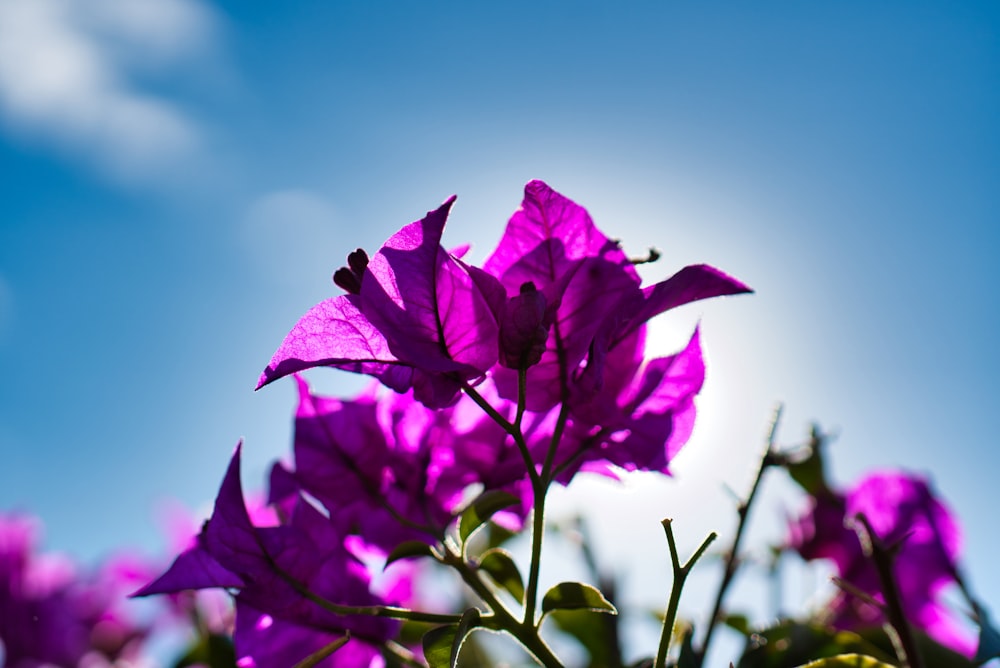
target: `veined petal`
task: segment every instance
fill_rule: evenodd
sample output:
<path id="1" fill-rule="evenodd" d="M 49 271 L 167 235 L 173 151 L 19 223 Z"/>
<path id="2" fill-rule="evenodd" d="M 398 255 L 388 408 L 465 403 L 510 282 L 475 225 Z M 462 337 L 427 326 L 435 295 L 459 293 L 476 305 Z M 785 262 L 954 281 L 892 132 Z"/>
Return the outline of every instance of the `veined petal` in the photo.
<path id="1" fill-rule="evenodd" d="M 425 218 L 408 225 L 391 237 L 370 260 L 361 285 L 362 308 L 370 320 L 385 337 L 389 348 L 398 359 L 420 370 L 435 373 L 456 373 L 467 378 L 482 375 L 497 359 L 497 322 L 490 305 L 465 267 L 441 246 L 440 241 L 447 215 L 454 201 L 453 196 L 436 210 L 429 212 Z"/>
<path id="2" fill-rule="evenodd" d="M 546 298 L 556 305 L 555 319 L 540 361 L 527 370 L 528 392 L 526 405 L 529 410 L 544 412 L 556 405 L 563 397 L 563 385 L 572 383 L 596 336 L 619 309 L 621 304 L 638 300 L 640 296 L 638 285 L 622 267 L 601 258 L 586 258 L 565 266 L 559 288 L 549 286 Z M 502 397 L 516 401 L 516 374 L 513 370 L 498 368 L 495 372 L 496 383 Z M 560 365 L 565 365 L 565 379 L 561 370 Z"/>
<path id="3" fill-rule="evenodd" d="M 512 216 L 496 249 L 484 264 L 484 270 L 502 280 L 510 295 L 515 294 L 521 284 L 531 281 L 543 292 L 576 261 L 586 258 L 600 257 L 627 268 L 638 285 L 638 276 L 617 244 L 600 232 L 585 209 L 552 189 L 542 181 L 535 180 L 527 183 L 521 207 Z"/>
<path id="4" fill-rule="evenodd" d="M 323 301 L 309 310 L 296 324 L 279 347 L 258 381 L 257 389 L 279 378 L 302 370 L 319 366 L 335 366 L 346 370 L 375 376 L 397 391 L 408 387 L 410 371 L 399 367 L 400 362 L 390 351 L 385 338 L 360 310 L 358 297 L 354 295 L 343 295 Z"/>

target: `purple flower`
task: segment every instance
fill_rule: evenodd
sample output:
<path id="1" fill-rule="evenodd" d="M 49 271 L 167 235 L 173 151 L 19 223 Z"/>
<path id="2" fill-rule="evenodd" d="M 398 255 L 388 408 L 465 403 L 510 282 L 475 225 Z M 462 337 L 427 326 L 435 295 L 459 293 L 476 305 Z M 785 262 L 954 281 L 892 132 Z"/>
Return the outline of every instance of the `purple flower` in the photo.
<path id="1" fill-rule="evenodd" d="M 954 582 L 960 543 L 958 523 L 944 504 L 934 496 L 927 482 L 920 477 L 896 472 L 883 472 L 869 475 L 845 494 L 833 492 L 813 499 L 810 511 L 791 524 L 789 544 L 807 560 L 825 558 L 833 561 L 841 578 L 878 600 L 883 600 L 878 574 L 871 559 L 865 556 L 857 534 L 844 522 L 863 513 L 880 540 L 887 545 L 900 544 L 893 562 L 893 571 L 904 610 L 909 621 L 939 642 L 971 657 L 975 650 L 974 639 L 965 633 L 941 601 L 942 589 Z M 829 605 L 830 623 L 837 628 L 852 629 L 880 625 L 884 621 L 879 610 L 841 591 Z"/>
<path id="2" fill-rule="evenodd" d="M 345 548 L 343 534 L 310 504 L 300 497 L 286 523 L 269 527 L 255 526 L 246 508 L 239 475 L 240 450 L 238 446 L 220 489 L 212 516 L 206 523 L 195 546 L 182 553 L 161 577 L 137 592 L 138 596 L 214 587 L 236 589 L 236 650 L 242 665 L 262 667 L 290 665 L 284 660 L 292 654 L 269 650 L 287 645 L 304 651 L 292 664 L 310 654 L 306 650 L 317 642 L 325 645 L 349 630 L 353 637 L 348 646 L 359 644 L 372 648 L 393 635 L 398 624 L 383 618 L 335 614 L 315 601 L 314 596 L 339 605 L 366 606 L 385 603 L 369 591 L 369 571 Z M 340 663 L 336 665 L 368 666 L 368 663 Z M 346 646 L 344 656 L 355 655 Z M 285 642 L 293 636 L 297 642 Z"/>
<path id="3" fill-rule="evenodd" d="M 136 622 L 123 605 L 126 587 L 146 566 L 133 558 L 121 556 L 113 557 L 94 573 L 80 573 L 68 559 L 59 555 L 36 552 L 38 525 L 33 519 L 20 515 L 0 515 L 0 639 L 4 648 L 6 666 L 10 668 L 34 668 L 42 666 L 77 666 L 86 656 L 107 661 L 136 659 L 148 630 Z"/>
<path id="4" fill-rule="evenodd" d="M 332 520 L 347 530 L 358 532 L 366 541 L 387 551 L 404 540 L 413 539 L 434 542 L 451 519 L 451 512 L 460 500 L 463 490 L 474 481 L 473 473 L 454 468 L 455 439 L 448 422 L 449 410 L 433 411 L 416 401 L 410 393 L 378 396 L 372 390 L 351 401 L 313 395 L 304 380 L 298 378 L 300 398 L 295 425 L 295 479 L 326 507 Z"/>
<path id="5" fill-rule="evenodd" d="M 523 284 L 532 284 L 555 312 L 540 361 L 528 370 L 528 409 L 545 412 L 564 400 L 585 404 L 605 381 L 608 356 L 650 318 L 669 309 L 700 299 L 749 292 L 746 285 L 707 265 L 688 266 L 661 283 L 644 288 L 634 267 L 620 247 L 597 229 L 586 210 L 539 181 L 527 183 L 522 205 L 510 220 L 497 248 L 484 264 L 484 270 L 496 277 L 511 297 L 519 293 Z M 516 372 L 499 367 L 494 374 L 501 396 L 515 401 L 517 392 Z"/>
<path id="6" fill-rule="evenodd" d="M 399 393 L 413 387 L 415 398 L 432 409 L 453 405 L 465 383 L 479 383 L 491 370 L 502 398 L 517 400 L 516 369 L 529 367 L 527 409 L 545 413 L 562 401 L 585 404 L 605 381 L 609 356 L 651 317 L 682 304 L 709 297 L 750 292 L 744 284 L 707 265 L 691 265 L 659 284 L 643 288 L 635 268 L 619 247 L 596 228 L 585 210 L 538 180 L 527 183 L 523 205 L 510 220 L 501 241 L 481 269 L 467 264 L 439 244 L 453 199 L 393 235 L 370 260 L 360 249 L 348 255 L 348 265 L 335 272 L 335 282 L 349 293 L 320 303 L 300 320 L 285 339 L 260 378 L 258 387 L 291 373 L 322 365 L 371 375 Z"/>
<path id="7" fill-rule="evenodd" d="M 398 231 L 366 264 L 353 252 L 348 275 L 338 271 L 339 283 L 357 292 L 323 301 L 302 318 L 284 340 L 259 380 L 258 387 L 288 374 L 317 366 L 330 366 L 373 376 L 398 392 L 414 387 L 417 398 L 430 407 L 444 407 L 454 402 L 464 382 L 480 378 L 498 361 L 498 326 L 495 300 L 500 291 L 495 279 L 462 263 L 440 245 L 444 225 L 455 198 L 451 198 L 435 211 Z"/>
<path id="8" fill-rule="evenodd" d="M 584 462 L 605 461 L 627 470 L 657 471 L 669 474 L 669 463 L 688 440 L 693 430 L 696 411 L 694 401 L 704 382 L 705 369 L 700 346 L 699 332 L 695 331 L 686 347 L 675 355 L 651 360 L 639 365 L 633 373 L 634 353 L 628 345 L 612 351 L 608 358 L 608 379 L 594 397 L 573 414 L 576 423 L 589 426 L 594 444 L 582 456 Z M 619 349 L 631 360 L 618 361 L 615 354 Z M 588 416 L 592 416 L 592 425 L 588 425 Z"/>

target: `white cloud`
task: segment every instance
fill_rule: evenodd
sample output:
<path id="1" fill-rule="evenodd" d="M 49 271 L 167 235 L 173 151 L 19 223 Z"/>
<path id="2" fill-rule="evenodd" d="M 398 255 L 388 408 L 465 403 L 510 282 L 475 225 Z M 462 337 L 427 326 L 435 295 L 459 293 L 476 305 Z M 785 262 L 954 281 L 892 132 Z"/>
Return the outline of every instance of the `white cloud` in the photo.
<path id="1" fill-rule="evenodd" d="M 62 146 L 87 155 L 119 175 L 153 171 L 193 152 L 199 146 L 199 131 L 194 121 L 175 103 L 141 90 L 136 80 L 139 72 L 166 71 L 205 49 L 215 29 L 212 14 L 196 0 L 0 0 L 0 111 L 11 130 L 34 137 L 53 140 Z"/>

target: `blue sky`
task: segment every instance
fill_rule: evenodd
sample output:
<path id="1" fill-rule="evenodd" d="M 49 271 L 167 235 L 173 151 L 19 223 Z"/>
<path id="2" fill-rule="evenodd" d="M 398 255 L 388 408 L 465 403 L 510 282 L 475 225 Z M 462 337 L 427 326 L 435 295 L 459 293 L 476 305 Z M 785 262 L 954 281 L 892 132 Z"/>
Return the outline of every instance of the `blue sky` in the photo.
<path id="1" fill-rule="evenodd" d="M 1000 108 L 1000 13 L 993 3 L 773 3 L 755 10 L 733 3 L 460 2 L 206 3 L 201 0 L 0 0 L 0 356 L 7 379 L 0 387 L 0 508 L 30 509 L 43 517 L 47 545 L 91 560 L 123 544 L 154 551 L 165 543 L 154 517 L 167 497 L 195 508 L 211 501 L 236 439 L 246 437 L 247 484 L 258 482 L 268 461 L 287 452 L 293 393 L 290 382 L 251 392 L 257 376 L 290 326 L 309 306 L 336 292 L 329 275 L 357 245 L 373 250 L 394 230 L 458 193 L 446 240 L 453 245 L 471 240 L 474 260 L 484 259 L 530 178 L 541 178 L 588 208 L 599 226 L 637 255 L 656 245 L 664 257 L 645 271 L 651 281 L 688 264 L 708 261 L 753 285 L 757 295 L 697 304 L 660 319 L 651 338 L 654 353 L 675 350 L 700 321 L 710 369 L 697 430 L 670 482 L 632 481 L 620 492 L 596 483 L 570 492 L 565 500 L 629 507 L 639 544 L 662 548 L 658 517 L 672 515 L 691 549 L 708 530 L 732 530 L 731 502 L 723 486 L 745 489 L 775 402 L 786 402 L 782 441 L 798 442 L 814 418 L 840 435 L 831 451 L 836 479 L 848 485 L 869 469 L 900 465 L 929 475 L 965 523 L 966 564 L 975 586 L 1000 615 L 1000 577 L 995 572 L 998 381 Z M 598 518 L 607 558 L 635 558 L 619 521 Z M 324 391 L 353 392 L 361 383 L 333 373 L 310 376 Z M 761 509 L 795 508 L 795 498 L 770 494 Z"/>

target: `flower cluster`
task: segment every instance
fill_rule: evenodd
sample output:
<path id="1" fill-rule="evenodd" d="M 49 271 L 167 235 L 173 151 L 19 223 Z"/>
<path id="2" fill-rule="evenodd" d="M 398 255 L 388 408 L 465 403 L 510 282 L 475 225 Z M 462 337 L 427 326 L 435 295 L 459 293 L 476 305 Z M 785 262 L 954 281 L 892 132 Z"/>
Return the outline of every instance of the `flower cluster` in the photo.
<path id="1" fill-rule="evenodd" d="M 315 305 L 293 326 L 260 376 L 258 387 L 291 375 L 299 390 L 291 459 L 271 467 L 266 507 L 247 502 L 240 479 L 241 445 L 236 448 L 208 520 L 165 572 L 136 593 L 140 596 L 217 588 L 233 595 L 232 660 L 211 667 L 274 668 L 317 665 L 362 668 L 409 665 L 454 668 L 468 637 L 478 628 L 508 634 L 546 668 L 564 666 L 540 630 L 546 617 L 588 649 L 593 667 L 624 664 L 616 625 L 561 616 L 572 611 L 615 614 L 612 585 L 599 573 L 592 554 L 584 560 L 605 592 L 582 582 L 562 582 L 541 594 L 539 577 L 548 490 L 584 471 L 611 476 L 638 470 L 669 474 L 671 461 L 693 432 L 696 398 L 706 377 L 698 331 L 672 356 L 645 358 L 646 322 L 664 311 L 701 299 L 748 292 L 746 285 L 707 265 L 687 266 L 663 281 L 643 287 L 633 259 L 596 227 L 585 210 L 539 181 L 532 181 L 494 251 L 479 266 L 466 261 L 468 246 L 446 251 L 441 239 L 454 198 L 391 236 L 374 254 L 355 249 L 332 279 L 345 292 Z M 683 580 L 716 536 L 711 534 L 682 566 L 669 521 L 664 520 L 674 577 L 654 666 L 704 666 L 713 631 L 727 618 L 723 597 L 741 561 L 740 540 L 763 470 L 781 465 L 814 497 L 812 510 L 793 524 L 790 543 L 805 559 L 832 558 L 846 591 L 827 606 L 824 628 L 786 619 L 767 629 L 746 629 L 747 647 L 739 666 L 800 665 L 834 650 L 844 655 L 823 666 L 862 665 L 853 652 L 885 658 L 877 637 L 835 633 L 837 629 L 870 629 L 886 623 L 898 633 L 900 665 L 922 668 L 908 626 L 913 623 L 942 644 L 971 655 L 971 643 L 956 631 L 941 602 L 942 589 L 957 577 L 958 526 L 922 479 L 899 474 L 875 474 L 847 492 L 832 490 L 825 481 L 817 431 L 804 459 L 773 444 L 778 417 L 728 553 L 714 609 L 697 648 L 688 629 L 675 659 L 668 658 Z M 417 594 L 417 558 L 428 559 L 459 577 L 467 589 L 464 610 L 431 611 Z M 352 399 L 316 395 L 299 372 L 325 367 L 371 376 L 372 385 Z M 518 565 L 488 531 L 483 540 L 472 538 L 487 522 L 530 535 L 530 563 Z M 858 520 L 874 549 L 867 550 L 845 521 Z M 988 658 L 1000 652 L 1000 633 L 995 652 L 981 642 L 979 653 Z M 974 602 L 974 612 L 986 629 L 985 612 Z"/>
<path id="2" fill-rule="evenodd" d="M 643 358 L 645 323 L 653 316 L 698 299 L 749 292 L 744 284 L 707 265 L 688 266 L 661 283 L 643 287 L 633 263 L 617 244 L 598 230 L 585 210 L 539 181 L 532 181 L 496 249 L 479 268 L 463 260 L 467 247 L 449 253 L 440 242 L 453 199 L 397 232 L 372 256 L 358 248 L 333 278 L 346 293 L 315 305 L 290 331 L 262 375 L 258 386 L 313 367 L 329 367 L 370 375 L 395 392 L 385 393 L 373 388 L 350 400 L 316 396 L 300 377 L 291 469 L 276 463 L 271 476 L 270 499 L 278 513 L 275 522 L 252 521 L 242 495 L 238 447 L 209 519 L 193 547 L 183 552 L 164 575 L 140 591 L 140 595 L 213 587 L 237 591 L 235 642 L 240 666 L 285 666 L 350 637 L 337 651 L 337 666 L 376 666 L 380 648 L 396 634 L 398 623 L 386 617 L 418 618 L 394 608 L 409 603 L 396 587 L 377 592 L 359 554 L 373 550 L 384 556 L 406 542 L 425 543 L 447 562 L 450 526 L 472 497 L 504 493 L 497 521 L 520 527 L 533 507 L 539 515 L 550 482 L 566 483 L 581 469 L 614 474 L 615 468 L 668 472 L 669 462 L 690 436 L 704 371 L 697 331 L 678 354 L 648 361 Z M 526 618 L 535 616 L 532 592 Z"/>

